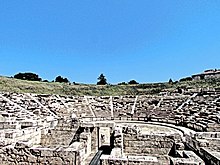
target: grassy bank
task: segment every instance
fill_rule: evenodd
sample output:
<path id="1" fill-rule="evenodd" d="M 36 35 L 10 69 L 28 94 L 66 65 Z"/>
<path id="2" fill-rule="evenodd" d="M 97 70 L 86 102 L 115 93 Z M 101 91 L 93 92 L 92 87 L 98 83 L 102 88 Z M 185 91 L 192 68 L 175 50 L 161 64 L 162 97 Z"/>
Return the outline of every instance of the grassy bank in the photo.
<path id="1" fill-rule="evenodd" d="M 0 91 L 5 92 L 27 93 L 46 94 L 70 95 L 80 95 L 78 96 L 87 95 L 97 96 L 112 95 L 112 96 L 119 95 L 130 95 L 151 94 L 155 94 L 165 90 L 172 91 L 178 88 L 185 88 L 183 89 L 190 88 L 194 89 L 197 88 L 220 88 L 220 80 L 211 80 L 180 82 L 171 84 L 167 83 L 152 83 L 133 85 L 109 85 L 101 86 L 85 84 L 79 84 L 77 85 L 64 83 L 48 82 L 44 82 L 28 81 L 11 78 L 4 77 L 0 77 Z"/>

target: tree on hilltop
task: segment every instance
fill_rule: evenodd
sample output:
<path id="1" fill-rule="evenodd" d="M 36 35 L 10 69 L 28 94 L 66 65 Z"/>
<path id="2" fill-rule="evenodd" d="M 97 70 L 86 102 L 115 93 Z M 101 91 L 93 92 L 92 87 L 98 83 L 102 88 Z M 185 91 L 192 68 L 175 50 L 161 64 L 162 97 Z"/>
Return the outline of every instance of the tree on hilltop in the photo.
<path id="1" fill-rule="evenodd" d="M 15 75 L 14 74 L 14 78 L 23 80 L 36 81 L 40 81 L 43 79 L 39 78 L 39 76 L 37 74 L 33 73 L 19 73 Z"/>
<path id="2" fill-rule="evenodd" d="M 105 74 L 101 74 L 98 78 L 99 82 L 98 80 L 97 85 L 106 85 L 107 84 L 107 80 L 104 75 Z"/>
<path id="3" fill-rule="evenodd" d="M 127 83 L 131 85 L 138 84 L 140 84 L 135 80 L 132 80 Z"/>
<path id="4" fill-rule="evenodd" d="M 169 84 L 172 84 L 173 82 L 174 81 L 170 78 L 169 80 Z"/>
<path id="5" fill-rule="evenodd" d="M 127 85 L 127 83 L 125 82 L 120 82 L 122 83 L 118 83 L 118 85 Z"/>
<path id="6" fill-rule="evenodd" d="M 55 82 L 57 82 L 64 83 L 62 82 L 67 83 L 70 81 L 66 78 L 64 78 L 60 76 L 58 76 L 55 78 Z"/>

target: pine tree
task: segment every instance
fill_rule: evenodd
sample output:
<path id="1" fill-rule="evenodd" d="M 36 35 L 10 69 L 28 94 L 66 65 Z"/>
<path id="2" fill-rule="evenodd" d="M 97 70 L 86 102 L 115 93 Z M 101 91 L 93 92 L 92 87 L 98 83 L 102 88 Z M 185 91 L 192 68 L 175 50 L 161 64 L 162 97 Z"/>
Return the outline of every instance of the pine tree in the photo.
<path id="1" fill-rule="evenodd" d="M 101 74 L 98 78 L 99 82 L 98 80 L 97 85 L 106 85 L 107 84 L 107 80 L 103 74 Z"/>

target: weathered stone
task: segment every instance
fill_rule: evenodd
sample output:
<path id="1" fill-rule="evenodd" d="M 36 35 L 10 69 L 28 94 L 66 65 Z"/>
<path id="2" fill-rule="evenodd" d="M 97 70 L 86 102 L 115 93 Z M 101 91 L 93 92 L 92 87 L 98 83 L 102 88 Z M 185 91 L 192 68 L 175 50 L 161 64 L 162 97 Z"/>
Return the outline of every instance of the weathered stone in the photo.
<path id="1" fill-rule="evenodd" d="M 202 89 L 202 91 L 194 89 L 179 89 L 176 91 L 163 91 L 159 95 L 121 96 L 109 96 L 101 97 L 87 96 L 89 97 L 73 96 L 35 95 L 30 94 L 0 93 L 1 116 L 0 129 L 0 158 L 1 164 L 15 164 L 31 162 L 34 164 L 50 164 L 54 163 L 67 164 L 71 163 L 82 164 L 91 152 L 96 152 L 102 145 L 113 146 L 119 149 L 118 157 L 122 157 L 126 155 L 138 155 L 142 156 L 150 154 L 154 154 L 158 156 L 158 161 L 162 164 L 168 164 L 169 161 L 160 158 L 169 153 L 175 157 L 177 148 L 184 151 L 185 147 L 183 143 L 197 152 L 211 164 L 216 163 L 217 152 L 220 151 L 219 140 L 220 135 L 215 133 L 220 130 L 220 118 L 219 114 L 220 104 L 220 91 L 215 89 Z M 165 123 L 162 127 L 170 128 L 165 131 L 159 127 L 154 126 L 154 129 L 147 128 L 147 121 L 159 122 L 159 125 Z M 111 160 L 113 164 L 126 164 L 126 162 L 121 160 Z M 128 162 L 131 164 L 144 163 L 136 160 Z M 194 131 L 205 131 L 206 134 L 202 133 L 197 136 Z M 214 151 L 203 151 L 202 148 L 212 149 Z M 145 128 L 138 128 L 142 122 Z M 31 147 L 34 145 L 42 145 L 38 147 Z M 74 116 L 74 122 L 72 117 L 70 116 Z M 172 129 L 181 131 L 174 131 Z M 57 150 L 62 147 L 63 149 Z"/>
<path id="2" fill-rule="evenodd" d="M 32 155 L 30 155 L 29 157 L 28 155 L 28 160 L 26 160 L 30 163 L 37 163 L 37 157 Z"/>

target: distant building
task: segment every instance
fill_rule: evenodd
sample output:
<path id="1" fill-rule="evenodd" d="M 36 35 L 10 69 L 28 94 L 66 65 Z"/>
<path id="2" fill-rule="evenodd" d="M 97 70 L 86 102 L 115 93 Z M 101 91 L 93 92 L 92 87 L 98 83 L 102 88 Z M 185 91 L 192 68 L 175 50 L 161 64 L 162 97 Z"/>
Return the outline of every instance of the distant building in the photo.
<path id="1" fill-rule="evenodd" d="M 203 73 L 192 75 L 192 79 L 195 80 L 200 80 L 214 78 L 220 78 L 220 69 L 212 69 L 208 70 L 205 70 Z"/>

